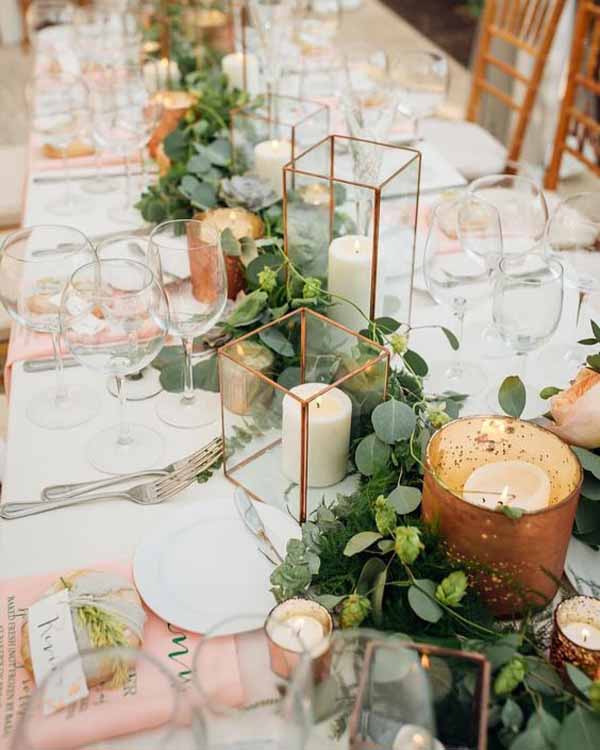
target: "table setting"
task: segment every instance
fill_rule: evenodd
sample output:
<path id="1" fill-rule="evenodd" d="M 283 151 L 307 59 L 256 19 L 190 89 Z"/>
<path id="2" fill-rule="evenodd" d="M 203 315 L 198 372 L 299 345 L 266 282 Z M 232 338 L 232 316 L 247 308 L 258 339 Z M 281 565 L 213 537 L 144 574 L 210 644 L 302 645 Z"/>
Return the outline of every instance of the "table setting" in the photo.
<path id="1" fill-rule="evenodd" d="M 13 322 L 5 373 L 9 418 L 0 510 L 0 750 L 279 748 L 348 747 L 352 750 L 595 749 L 600 742 L 600 275 L 600 192 L 579 193 L 560 200 L 520 171 L 467 181 L 426 137 L 420 123 L 443 104 L 449 85 L 449 62 L 442 53 L 414 49 L 404 55 L 338 41 L 342 3 L 251 0 L 170 2 L 33 0 L 27 20 L 35 64 L 27 96 L 31 131 L 24 225 L 3 238 L 0 257 L 0 300 Z"/>

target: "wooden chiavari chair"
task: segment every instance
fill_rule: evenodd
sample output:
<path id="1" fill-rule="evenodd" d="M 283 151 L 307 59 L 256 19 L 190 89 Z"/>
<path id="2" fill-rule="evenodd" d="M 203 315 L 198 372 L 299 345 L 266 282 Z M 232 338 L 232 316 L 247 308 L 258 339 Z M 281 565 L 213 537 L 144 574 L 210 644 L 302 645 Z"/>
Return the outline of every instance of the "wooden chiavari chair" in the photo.
<path id="1" fill-rule="evenodd" d="M 600 177 L 600 6 L 590 0 L 581 0 L 577 15 L 571 52 L 568 80 L 561 108 L 555 139 L 552 157 L 545 176 L 545 188 L 553 190 L 557 186 L 562 158 L 566 152 L 584 164 L 596 175 Z"/>

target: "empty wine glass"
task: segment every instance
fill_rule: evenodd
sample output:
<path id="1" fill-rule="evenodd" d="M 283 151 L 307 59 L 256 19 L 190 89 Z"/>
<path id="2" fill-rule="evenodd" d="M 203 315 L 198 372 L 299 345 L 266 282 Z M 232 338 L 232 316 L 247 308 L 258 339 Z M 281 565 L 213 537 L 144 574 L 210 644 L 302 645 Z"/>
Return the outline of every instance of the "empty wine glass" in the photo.
<path id="1" fill-rule="evenodd" d="M 166 222 L 155 228 L 150 236 L 148 252 L 148 263 L 162 281 L 169 303 L 171 315 L 169 333 L 181 339 L 185 357 L 183 394 L 162 393 L 157 405 L 158 416 L 167 423 L 182 428 L 190 428 L 211 424 L 218 418 L 218 399 L 215 393 L 194 391 L 192 355 L 194 337 L 204 334 L 215 325 L 223 313 L 227 300 L 227 280 L 224 258 L 220 245 L 220 238 L 209 224 L 194 220 L 176 220 Z"/>
<path id="2" fill-rule="evenodd" d="M 83 137 L 89 121 L 89 104 L 88 91 L 83 79 L 68 73 L 50 72 L 35 77 L 28 94 L 32 129 L 44 145 L 51 146 L 61 154 L 63 162 L 64 180 L 64 192 L 60 192 L 47 205 L 48 211 L 60 216 L 67 216 L 80 213 L 90 205 L 89 199 L 74 190 L 72 185 L 69 154 L 70 147 Z"/>
<path id="3" fill-rule="evenodd" d="M 424 274 L 428 290 L 436 302 L 449 306 L 457 321 L 457 335 L 460 345 L 453 361 L 435 362 L 427 382 L 432 391 L 456 390 L 473 396 L 484 389 L 486 382 L 485 373 L 477 363 L 463 361 L 462 355 L 464 319 L 466 312 L 489 300 L 491 268 L 489 258 L 501 254 L 501 238 L 494 232 L 493 213 L 488 207 L 473 203 L 462 205 L 459 201 L 451 203 L 442 202 L 434 210 L 425 247 Z M 473 236 L 473 225 L 481 221 L 481 216 L 486 218 L 486 241 L 479 244 Z M 460 224 L 458 220 L 459 210 L 461 217 Z M 473 246 L 479 249 L 473 253 Z M 495 248 L 491 253 L 490 244 Z"/>
<path id="4" fill-rule="evenodd" d="M 50 335 L 56 364 L 56 381 L 54 386 L 35 395 L 27 406 L 27 415 L 34 424 L 49 429 L 63 429 L 82 424 L 92 418 L 98 411 L 97 394 L 83 386 L 67 385 L 64 380 L 59 314 L 62 293 L 71 275 L 78 267 L 95 259 L 95 253 L 89 240 L 78 230 L 67 226 L 39 225 L 19 230 L 5 237 L 0 256 L 0 298 L 9 315 L 18 323 L 34 333 Z"/>
<path id="5" fill-rule="evenodd" d="M 563 304 L 563 267 L 558 261 L 535 255 L 530 255 L 516 261 L 506 256 L 499 263 L 495 278 L 493 297 L 493 320 L 502 338 L 516 355 L 519 363 L 519 374 L 526 387 L 527 404 L 524 416 L 528 418 L 538 416 L 545 411 L 547 404 L 539 396 L 537 390 L 528 386 L 527 360 L 530 353 L 544 344 L 552 337 L 560 320 Z M 493 407 L 498 408 L 498 385 L 490 391 L 488 400 Z"/>
<path id="6" fill-rule="evenodd" d="M 250 18 L 258 40 L 262 71 L 268 94 L 277 95 L 279 91 L 279 85 L 285 57 L 282 53 L 282 49 L 294 22 L 294 15 L 295 3 L 291 0 L 248 0 L 248 7 Z"/>
<path id="7" fill-rule="evenodd" d="M 163 437 L 146 426 L 129 423 L 126 418 L 125 375 L 137 372 L 151 362 L 162 348 L 169 323 L 168 302 L 159 281 L 148 266 L 141 262 L 125 259 L 104 259 L 79 268 L 72 276 L 63 294 L 61 309 L 61 324 L 64 338 L 73 356 L 86 367 L 117 379 L 120 405 L 120 425 L 105 430 L 92 438 L 87 447 L 87 458 L 95 468 L 110 475 L 145 470 L 156 466 L 163 451 Z"/>
<path id="8" fill-rule="evenodd" d="M 32 46 L 35 54 L 35 69 L 40 72 L 54 70 L 61 71 L 61 53 L 71 45 L 75 6 L 70 0 L 30 0 L 25 15 L 25 21 L 28 39 Z"/>
<path id="9" fill-rule="evenodd" d="M 547 257 L 553 258 L 562 263 L 565 276 L 565 287 L 577 291 L 577 304 L 573 322 L 572 342 L 576 341 L 578 328 L 588 300 L 591 296 L 600 292 L 600 192 L 586 192 L 571 196 L 560 203 L 549 219 L 545 237 L 545 252 Z M 553 385 L 566 385 L 577 373 L 589 353 L 588 347 L 575 343 L 568 346 L 553 346 L 548 348 L 541 354 L 539 361 L 545 372 L 551 373 Z"/>
<path id="10" fill-rule="evenodd" d="M 446 99 L 449 87 L 449 68 L 447 59 L 442 53 L 424 50 L 406 50 L 390 61 L 390 75 L 400 93 L 400 101 L 413 116 L 415 124 L 414 131 L 415 137 L 419 137 L 419 124 L 421 119 L 435 113 L 442 105 Z"/>

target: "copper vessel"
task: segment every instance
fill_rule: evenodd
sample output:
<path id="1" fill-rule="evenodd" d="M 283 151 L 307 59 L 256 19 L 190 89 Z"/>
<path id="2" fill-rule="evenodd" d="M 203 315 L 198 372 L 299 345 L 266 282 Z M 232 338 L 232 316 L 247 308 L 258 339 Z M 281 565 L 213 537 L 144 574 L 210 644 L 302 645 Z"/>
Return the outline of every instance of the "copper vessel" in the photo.
<path id="1" fill-rule="evenodd" d="M 583 478 L 581 465 L 570 447 L 554 434 L 537 425 L 509 417 L 493 416 L 476 416 L 454 420 L 435 433 L 427 447 L 424 477 L 422 516 L 427 523 L 438 527 L 449 555 L 466 566 L 471 579 L 493 614 L 500 617 L 514 616 L 531 607 L 542 607 L 555 596 L 563 569 Z M 525 513 L 519 518 L 511 518 L 503 513 L 472 504 L 463 499 L 462 492 L 466 480 L 475 469 L 482 465 L 507 460 L 529 461 L 547 472 L 550 482 L 549 505 L 541 510 Z"/>

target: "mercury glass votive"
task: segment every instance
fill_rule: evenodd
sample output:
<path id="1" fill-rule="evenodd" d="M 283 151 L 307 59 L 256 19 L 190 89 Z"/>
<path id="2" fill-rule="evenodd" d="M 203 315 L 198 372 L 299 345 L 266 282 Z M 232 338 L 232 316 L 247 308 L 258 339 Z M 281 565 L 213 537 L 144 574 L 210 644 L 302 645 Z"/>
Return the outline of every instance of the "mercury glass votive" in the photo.
<path id="1" fill-rule="evenodd" d="M 320 682 L 329 674 L 330 660 L 330 646 L 333 629 L 333 620 L 328 610 L 317 602 L 301 598 L 292 598 L 281 603 L 271 610 L 265 623 L 265 633 L 267 637 L 272 670 L 276 674 L 286 679 L 291 676 L 305 653 L 311 658 L 313 675 L 315 682 Z"/>
<path id="2" fill-rule="evenodd" d="M 438 527 L 450 556 L 465 565 L 482 597 L 495 616 L 513 616 L 530 607 L 543 607 L 555 595 L 563 569 L 582 483 L 582 467 L 570 447 L 554 434 L 537 425 L 509 417 L 477 416 L 453 420 L 434 434 L 427 447 L 425 466 L 422 511 L 425 522 Z"/>
<path id="3" fill-rule="evenodd" d="M 600 599 L 588 596 L 575 596 L 560 602 L 554 613 L 554 624 L 550 652 L 550 659 L 553 665 L 564 675 L 567 662 L 572 664 L 587 674 L 591 680 L 600 680 Z"/>

